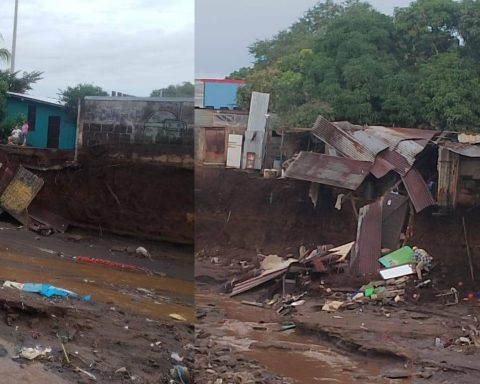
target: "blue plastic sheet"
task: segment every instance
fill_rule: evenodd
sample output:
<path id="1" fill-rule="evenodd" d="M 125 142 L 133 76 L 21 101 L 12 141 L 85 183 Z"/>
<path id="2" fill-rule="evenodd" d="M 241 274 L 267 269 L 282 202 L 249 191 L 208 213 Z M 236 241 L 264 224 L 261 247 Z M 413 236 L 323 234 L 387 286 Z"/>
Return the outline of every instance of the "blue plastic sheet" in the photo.
<path id="1" fill-rule="evenodd" d="M 80 299 L 84 301 L 91 301 L 91 295 L 82 296 L 74 292 L 61 288 L 56 287 L 49 284 L 28 283 L 24 283 L 22 290 L 26 292 L 37 293 L 41 294 L 42 296 L 49 297 L 55 296 L 64 297 L 72 297 Z"/>

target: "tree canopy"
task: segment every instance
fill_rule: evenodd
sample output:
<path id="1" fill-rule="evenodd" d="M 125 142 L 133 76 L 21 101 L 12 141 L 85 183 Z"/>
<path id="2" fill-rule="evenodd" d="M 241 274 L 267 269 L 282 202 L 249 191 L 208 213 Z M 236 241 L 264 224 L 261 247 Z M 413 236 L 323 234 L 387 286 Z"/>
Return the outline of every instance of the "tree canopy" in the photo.
<path id="1" fill-rule="evenodd" d="M 109 94 L 104 90 L 100 87 L 89 83 L 82 83 L 84 84 L 79 84 L 73 87 L 69 86 L 63 90 L 59 90 L 59 99 L 65 103 L 65 108 L 67 113 L 69 117 L 72 121 L 76 121 L 77 116 L 78 112 L 78 102 L 86 96 L 108 96 Z"/>
<path id="2" fill-rule="evenodd" d="M 271 92 L 271 110 L 279 114 L 286 126 L 311 126 L 319 113 L 333 120 L 347 120 L 360 124 L 380 124 L 396 126 L 436 127 L 453 130 L 480 130 L 480 0 L 416 0 L 407 7 L 396 8 L 392 17 L 377 11 L 368 3 L 357 0 L 349 0 L 342 3 L 326 0 L 310 9 L 294 24 L 271 39 L 257 41 L 248 48 L 255 61 L 252 68 L 242 68 L 231 74 L 230 78 L 244 78 L 247 85 L 238 91 L 238 103 L 247 108 L 251 91 Z"/>
<path id="3" fill-rule="evenodd" d="M 194 85 L 190 82 L 183 82 L 182 84 L 170 85 L 166 88 L 156 89 L 151 92 L 150 97 L 194 97 Z"/>

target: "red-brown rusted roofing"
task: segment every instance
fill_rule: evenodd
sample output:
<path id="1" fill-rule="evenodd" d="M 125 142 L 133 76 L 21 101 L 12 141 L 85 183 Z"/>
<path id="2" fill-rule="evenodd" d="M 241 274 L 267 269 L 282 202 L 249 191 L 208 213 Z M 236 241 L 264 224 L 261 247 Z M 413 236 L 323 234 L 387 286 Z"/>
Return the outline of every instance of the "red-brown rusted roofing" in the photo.
<path id="1" fill-rule="evenodd" d="M 418 213 L 425 208 L 431 206 L 435 204 L 433 197 L 419 171 L 413 166 L 408 173 L 404 176 L 402 176 L 402 180 L 405 187 L 408 193 L 416 212 Z"/>
<path id="2" fill-rule="evenodd" d="M 374 274 L 380 269 L 380 265 L 378 259 L 381 255 L 382 212 L 382 205 L 381 198 L 373 203 L 360 208 L 359 215 L 356 240 L 352 254 L 350 265 L 351 272 L 356 275 L 361 275 Z"/>
<path id="3" fill-rule="evenodd" d="M 304 152 L 302 151 L 294 162 L 293 161 L 286 171 L 285 176 L 296 179 L 304 180 L 352 190 L 356 190 L 360 185 L 369 173 L 372 163 L 370 162 L 356 160 L 310 152 Z"/>
<path id="4" fill-rule="evenodd" d="M 377 178 L 382 177 L 391 170 L 395 170 L 403 177 L 413 165 L 418 154 L 423 151 L 426 146 L 439 131 L 408 128 L 392 128 L 381 126 L 361 126 L 352 124 L 348 122 L 330 122 L 319 115 L 311 133 L 337 150 L 339 154 L 352 159 L 375 162 L 372 172 Z"/>
<path id="5" fill-rule="evenodd" d="M 411 167 L 407 159 L 397 152 L 387 149 L 379 154 L 377 157 L 383 160 L 390 165 L 386 168 L 391 168 L 401 175 L 405 175 Z M 373 173 L 376 177 L 377 177 L 377 173 Z M 385 175 L 380 175 L 381 177 Z"/>

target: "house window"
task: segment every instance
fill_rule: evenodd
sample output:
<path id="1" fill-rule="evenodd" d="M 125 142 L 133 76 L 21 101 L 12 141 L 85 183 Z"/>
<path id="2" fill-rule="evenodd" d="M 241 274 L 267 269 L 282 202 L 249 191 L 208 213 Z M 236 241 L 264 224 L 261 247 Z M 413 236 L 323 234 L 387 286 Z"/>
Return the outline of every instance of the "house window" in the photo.
<path id="1" fill-rule="evenodd" d="M 31 131 L 35 130 L 36 114 L 36 106 L 34 105 L 28 105 L 28 116 L 27 118 L 29 127 L 29 131 Z"/>

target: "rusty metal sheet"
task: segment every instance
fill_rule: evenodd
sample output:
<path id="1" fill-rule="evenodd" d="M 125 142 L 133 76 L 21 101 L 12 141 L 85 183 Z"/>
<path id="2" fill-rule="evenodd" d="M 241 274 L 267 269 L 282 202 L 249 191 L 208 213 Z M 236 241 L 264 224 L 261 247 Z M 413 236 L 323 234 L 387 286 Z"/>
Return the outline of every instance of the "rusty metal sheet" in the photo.
<path id="1" fill-rule="evenodd" d="M 352 136 L 359 142 L 365 146 L 372 154 L 376 155 L 387 148 L 389 148 L 389 142 L 378 136 L 377 136 L 375 131 L 370 131 L 365 129 L 363 130 L 359 130 L 352 132 Z"/>
<path id="2" fill-rule="evenodd" d="M 372 203 L 360 208 L 357 229 L 357 235 L 350 264 L 350 270 L 355 275 L 367 275 L 376 273 L 381 269 L 378 260 L 381 255 L 382 209 L 382 198 Z"/>
<path id="3" fill-rule="evenodd" d="M 390 162 L 384 158 L 384 156 L 383 152 L 376 156 L 375 161 L 370 171 L 377 179 L 379 179 L 383 177 L 389 172 L 393 170 L 395 170 L 395 165 Z M 390 150 L 385 150 L 388 151 Z"/>
<path id="4" fill-rule="evenodd" d="M 397 152 L 388 149 L 377 156 L 390 163 L 393 168 L 396 172 L 403 176 L 410 170 L 411 166 L 407 159 Z"/>
<path id="5" fill-rule="evenodd" d="M 321 116 L 320 115 L 317 119 L 311 132 L 314 136 L 333 147 L 341 154 L 346 157 L 363 161 L 374 161 L 375 155 L 368 150 L 363 144 L 353 138 L 349 133 L 333 124 Z"/>
<path id="6" fill-rule="evenodd" d="M 414 141 L 417 140 L 423 140 L 430 141 L 435 136 L 441 133 L 441 131 L 430 130 L 426 130 L 411 128 L 394 128 L 382 126 L 368 126 L 365 131 L 380 138 L 389 144 L 390 149 L 395 149 L 401 141 L 410 140 Z"/>
<path id="7" fill-rule="evenodd" d="M 301 152 L 296 160 L 292 162 L 286 171 L 285 176 L 292 178 L 353 190 L 357 189 L 369 173 L 372 164 L 371 162 L 361 161 L 339 157 L 310 152 Z"/>
<path id="8" fill-rule="evenodd" d="M 42 187 L 44 183 L 43 179 L 42 179 L 31 172 L 20 166 L 15 175 L 0 197 L 0 204 L 2 208 L 21 222 L 25 224 L 26 218 L 26 210 L 30 204 Z"/>
<path id="9" fill-rule="evenodd" d="M 476 158 L 480 157 L 480 145 L 475 145 L 467 144 L 452 142 L 446 142 L 441 145 L 449 150 L 449 151 L 454 152 L 461 155 L 469 157 Z"/>
<path id="10" fill-rule="evenodd" d="M 413 166 L 408 173 L 404 176 L 402 176 L 402 180 L 405 187 L 408 193 L 414 207 L 417 213 L 421 211 L 425 208 L 430 206 L 435 205 L 435 201 L 424 180 L 419 171 Z"/>
<path id="11" fill-rule="evenodd" d="M 71 222 L 63 217 L 43 208 L 43 207 L 34 200 L 28 208 L 29 217 L 42 224 L 50 227 L 54 229 L 59 232 L 64 233 L 68 228 Z"/>
<path id="12" fill-rule="evenodd" d="M 397 127 L 395 128 L 389 128 L 393 131 L 398 135 L 402 136 L 406 139 L 423 139 L 429 141 L 434 137 L 442 133 L 442 131 L 436 130 L 432 130 L 413 128 L 403 128 Z"/>
<path id="13" fill-rule="evenodd" d="M 428 141 L 423 139 L 417 140 L 404 140 L 398 143 L 397 147 L 395 148 L 395 152 L 396 152 L 406 159 L 406 160 L 410 166 L 413 166 L 417 156 L 419 154 L 423 151 L 428 143 Z"/>
<path id="14" fill-rule="evenodd" d="M 401 233 L 406 221 L 406 217 L 409 205 L 408 204 L 408 197 L 392 192 L 387 192 L 382 198 L 382 248 L 387 248 L 394 250 L 398 248 Z"/>

